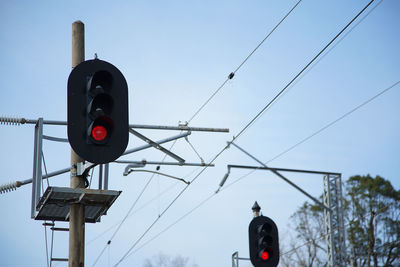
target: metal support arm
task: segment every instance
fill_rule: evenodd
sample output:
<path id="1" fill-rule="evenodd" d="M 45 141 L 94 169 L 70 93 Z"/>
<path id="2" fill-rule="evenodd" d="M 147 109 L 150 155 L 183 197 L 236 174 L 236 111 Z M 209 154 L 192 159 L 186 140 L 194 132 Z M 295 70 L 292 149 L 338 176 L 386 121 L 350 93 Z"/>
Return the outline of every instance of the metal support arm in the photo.
<path id="1" fill-rule="evenodd" d="M 129 132 L 141 139 L 148 143 L 148 144 L 161 151 L 170 156 L 178 161 L 183 164 L 185 161 L 184 159 L 175 154 L 163 147 L 159 144 L 153 141 L 145 136 L 134 130 L 133 129 L 129 129 Z"/>
<path id="2" fill-rule="evenodd" d="M 269 170 L 271 171 L 283 180 L 301 192 L 312 200 L 324 209 L 326 210 L 330 210 L 330 208 L 325 205 L 305 191 L 295 184 L 288 179 L 280 173 L 273 168 L 268 168 L 268 166 L 256 158 L 240 147 L 234 143 L 232 142 L 229 143 L 233 145 L 254 160 L 261 164 L 264 168 Z"/>

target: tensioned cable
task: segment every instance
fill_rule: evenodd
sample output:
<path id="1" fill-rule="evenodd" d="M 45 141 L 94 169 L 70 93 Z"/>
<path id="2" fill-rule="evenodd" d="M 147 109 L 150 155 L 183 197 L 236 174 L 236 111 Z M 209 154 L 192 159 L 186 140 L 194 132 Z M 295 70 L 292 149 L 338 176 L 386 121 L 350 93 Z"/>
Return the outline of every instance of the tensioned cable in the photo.
<path id="1" fill-rule="evenodd" d="M 185 137 L 186 142 L 187 142 L 195 153 L 199 158 L 202 163 L 204 163 L 204 160 L 203 159 L 197 151 L 193 145 L 189 140 L 188 137 Z"/>
<path id="2" fill-rule="evenodd" d="M 47 224 L 46 226 L 47 221 L 46 220 L 44 224 L 45 240 L 46 257 L 46 261 L 47 267 L 51 266 L 51 259 L 49 259 L 48 245 L 47 230 Z M 43 164 L 46 176 L 48 176 L 47 169 L 45 161 L 45 159 L 44 154 L 42 149 L 41 154 L 42 158 L 42 162 L 38 164 Z M 42 180 L 42 185 L 41 183 L 42 189 L 42 191 L 44 191 L 43 182 L 43 178 Z M 47 178 L 47 186 L 49 186 L 49 182 Z M 52 253 L 52 247 L 51 249 L 51 255 Z"/>
<path id="3" fill-rule="evenodd" d="M 293 149 L 298 145 L 302 144 L 321 132 L 349 115 L 372 101 L 378 97 L 391 89 L 400 83 L 398 80 L 397 82 L 385 89 L 380 92 L 366 101 L 357 106 L 337 119 L 328 124 L 293 146 L 279 154 L 265 163 L 265 165 Z M 132 254 L 136 252 L 142 248 L 172 227 L 189 215 L 208 201 L 218 193 L 215 192 L 205 199 L 192 209 L 186 213 L 164 229 L 147 241 L 142 245 L 135 250 Z M 238 179 L 222 188 L 220 191 L 224 191 L 225 190 L 242 179 L 248 176 L 257 170 L 254 170 L 242 176 Z M 288 251 L 280 255 L 285 255 L 291 251 Z M 300 246 L 296 248 L 299 248 L 307 244 L 303 244 Z M 323 236 L 322 237 L 326 236 L 326 234 Z"/>
<path id="4" fill-rule="evenodd" d="M 304 143 L 315 136 L 319 134 L 330 127 L 351 114 L 362 107 L 366 105 L 380 96 L 396 86 L 400 83 L 400 80 L 390 86 L 381 91 L 377 94 L 365 101 L 349 111 L 343 114 L 343 115 L 327 124 L 316 131 L 310 135 L 283 151 L 264 163 L 266 165 L 271 162 L 292 150 L 298 146 Z M 246 177 L 257 170 L 256 168 L 248 173 L 242 176 L 236 180 L 229 184 L 224 187 L 226 189 L 240 180 Z"/>
<path id="5" fill-rule="evenodd" d="M 216 90 L 203 104 L 194 114 L 189 120 L 189 124 L 198 114 L 211 100 L 226 84 L 228 81 L 234 77 L 236 73 L 258 49 L 269 37 L 279 26 L 290 14 L 299 4 L 302 0 L 299 0 L 291 9 L 275 26 L 266 36 L 253 50 L 239 65 L 234 71 L 230 73 L 228 77 L 225 80 Z"/>
<path id="6" fill-rule="evenodd" d="M 266 164 L 274 160 L 298 146 L 302 144 L 323 131 L 330 127 L 336 123 L 367 104 L 374 100 L 397 85 L 400 84 L 400 80 L 398 81 L 362 103 L 343 115 L 331 122 L 326 125 L 309 136 L 288 149 L 279 154 L 265 163 Z M 132 254 L 134 253 L 155 239 L 190 214 L 204 204 L 214 196 L 218 193 L 215 192 L 205 199 L 199 204 L 179 218 L 163 230 L 146 242 L 141 246 L 132 252 Z M 225 190 L 242 179 L 248 176 L 257 170 L 256 169 L 242 176 L 238 179 L 222 188 L 220 192 Z"/>
<path id="7" fill-rule="evenodd" d="M 111 243 L 112 240 L 115 236 L 121 227 L 124 222 L 125 222 L 132 210 L 136 205 L 136 204 L 139 200 L 150 183 L 155 175 L 154 172 L 151 177 L 148 180 L 146 184 L 143 188 L 138 196 L 134 202 L 131 206 L 127 213 L 110 238 L 99 255 L 96 259 L 92 266 L 94 267 L 106 249 Z"/>
<path id="8" fill-rule="evenodd" d="M 214 196 L 218 193 L 216 193 L 215 192 L 209 196 L 193 208 L 189 211 L 184 214 L 184 215 L 180 217 L 171 224 L 165 228 L 157 234 L 150 239 L 144 243 L 130 254 L 127 256 L 129 256 L 135 253 L 143 247 L 147 245 L 147 244 L 151 242 L 165 232 L 182 220 L 193 212 L 199 208 L 207 202 Z"/>
<path id="9" fill-rule="evenodd" d="M 257 46 L 245 59 L 235 70 L 233 73 L 236 74 L 236 73 L 247 61 L 256 51 L 267 39 L 279 26 L 290 14 L 296 7 L 300 4 L 301 0 L 297 2 L 292 8 L 280 21 L 268 34 Z"/>
<path id="10" fill-rule="evenodd" d="M 361 23 L 384 1 L 382 0 L 381 0 L 373 7 L 356 23 L 339 39 L 322 55 L 321 55 L 315 63 L 311 66 L 288 88 L 285 93 L 288 91 L 304 78 L 313 68 L 335 48 Z"/>
<path id="11" fill-rule="evenodd" d="M 169 209 L 177 200 L 187 189 L 209 166 L 210 165 L 206 165 L 190 182 L 190 184 L 187 184 L 178 194 L 162 212 L 145 231 L 136 241 L 128 250 L 123 256 L 114 266 L 116 266 L 124 260 L 129 254 L 132 250 L 142 239 L 158 221 Z M 228 147 L 226 147 L 220 151 L 210 162 L 211 165 L 222 153 Z"/>
<path id="12" fill-rule="evenodd" d="M 279 26 L 290 14 L 298 5 L 302 0 L 299 0 L 291 9 L 279 22 L 267 35 L 256 47 L 241 63 L 233 72 L 232 72 L 234 76 L 235 74 L 247 61 L 256 51 L 268 38 Z M 229 80 L 233 78 L 233 76 L 229 75 L 229 76 L 217 89 L 203 104 L 192 116 L 187 122 L 191 122 L 200 112 L 210 101 L 225 85 L 228 81 Z M 171 146 L 170 149 L 176 144 L 177 140 L 175 140 Z M 163 161 L 166 158 L 164 157 Z"/>
<path id="13" fill-rule="evenodd" d="M 201 111 L 211 100 L 226 84 L 230 79 L 232 79 L 235 74 L 247 61 L 256 51 L 268 38 L 279 26 L 290 14 L 298 5 L 302 0 L 299 0 L 292 8 L 279 22 L 268 34 L 256 47 L 234 71 L 228 77 L 217 89 L 203 104 L 192 116 L 187 122 L 191 122 Z M 145 186 L 143 190 L 144 191 L 154 176 L 153 174 L 149 180 L 149 181 Z M 176 140 L 172 143 L 170 150 L 176 144 L 177 140 Z M 103 249 L 98 258 L 100 258 L 100 257 L 104 251 L 104 249 Z M 98 259 L 94 262 L 96 263 Z M 163 161 L 166 158 L 164 157 Z M 135 203 L 137 202 L 136 200 Z"/>
<path id="14" fill-rule="evenodd" d="M 136 199 L 132 204 L 125 216 L 116 229 L 111 237 L 105 245 L 105 246 L 102 250 L 99 255 L 96 259 L 92 266 L 93 267 L 94 267 L 104 252 L 108 245 L 109 246 L 110 245 L 112 240 L 115 236 L 119 230 L 131 213 L 131 212 L 138 202 L 144 193 L 156 174 L 157 173 L 152 173 L 152 174 L 148 180 L 145 185 L 142 189 L 140 193 Z M 177 141 L 177 138 L 170 147 L 169 149 L 170 151 Z M 164 162 L 166 158 L 167 155 L 165 154 L 162 159 L 162 162 Z"/>
<path id="15" fill-rule="evenodd" d="M 45 221 L 44 227 L 45 241 L 46 259 L 47 267 L 49 267 L 49 255 L 48 248 L 47 231 L 47 227 L 46 225 L 47 221 Z M 38 164 L 42 164 L 43 162 L 45 172 L 47 177 L 47 170 L 44 155 L 43 151 L 41 151 L 42 160 L 43 161 Z M 41 185 L 42 188 L 42 191 L 44 191 L 43 183 L 43 179 Z M 47 178 L 47 184 L 49 187 L 49 182 Z"/>
<path id="16" fill-rule="evenodd" d="M 43 164 L 45 171 L 47 177 L 47 170 L 44 154 L 42 149 L 41 153 L 42 153 Z M 50 186 L 49 181 L 49 179 L 45 179 L 47 180 L 47 186 Z"/>
<path id="17" fill-rule="evenodd" d="M 136 210 L 131 213 L 130 211 L 127 213 L 128 217 L 139 211 L 144 208 L 159 197 L 160 196 L 166 193 L 175 187 L 179 182 L 175 182 L 174 184 L 149 201 Z M 102 233 L 88 242 L 88 244 L 92 243 L 93 242 L 99 238 L 107 232 L 118 225 L 120 228 L 123 222 L 122 221 L 113 225 L 107 229 Z M 105 247 L 101 252 L 96 261 L 98 261 L 98 260 L 104 252 L 107 246 L 108 245 L 112 243 L 110 242 L 109 244 L 108 241 Z M 184 177 L 188 177 L 192 175 L 195 170 L 189 174 Z M 113 237 L 114 237 L 117 231 L 115 231 Z M 125 218 L 122 220 L 124 221 L 127 219 Z M 132 208 L 136 205 L 134 205 L 130 208 Z"/>
<path id="18" fill-rule="evenodd" d="M 162 195 L 168 192 L 176 186 L 179 182 L 176 182 L 173 184 L 165 190 L 160 193 L 160 194 L 154 197 L 137 209 L 132 211 L 133 212 L 128 212 L 128 217 L 132 215 L 146 207 L 154 201 L 159 197 L 159 195 Z M 98 235 L 94 238 L 87 242 L 87 245 L 91 244 L 93 242 L 105 234 L 112 229 L 118 226 L 123 221 L 121 220 L 108 228 L 100 234 Z"/>
<path id="19" fill-rule="evenodd" d="M 174 222 L 165 228 L 157 234 L 143 244 L 131 253 L 133 254 L 135 253 L 142 248 L 168 230 L 193 212 L 204 204 L 214 196 L 218 193 L 214 193 L 205 199 L 192 209 L 179 218 Z M 382 210 L 394 204 L 395 203 L 392 203 L 379 210 Z M 318 239 L 325 237 L 327 235 L 326 233 L 321 235 Z M 288 251 L 286 252 L 281 254 L 281 256 L 291 252 L 292 251 Z M 309 243 L 307 242 L 308 243 L 303 244 L 296 248 L 297 249 Z M 349 223 L 345 225 L 345 227 L 351 225 L 349 224 L 353 224 L 350 221 Z M 339 227 L 337 227 L 332 230 L 335 230 Z"/>
<path id="20" fill-rule="evenodd" d="M 238 135 L 233 138 L 232 142 L 239 138 L 244 132 L 247 129 L 253 124 L 255 120 L 259 118 L 270 105 L 275 102 L 284 91 L 305 71 L 325 50 L 346 30 L 366 9 L 371 5 L 374 0 L 372 0 L 342 29 L 314 58 L 284 87 L 256 116 L 238 133 Z M 133 245 L 129 249 L 124 255 L 114 266 L 118 265 L 128 256 L 130 252 L 136 245 L 158 221 L 162 216 L 175 202 L 181 195 L 185 192 L 189 185 L 186 185 L 182 190 L 166 208 L 159 216 L 145 231 Z M 226 145 L 210 162 L 211 165 L 230 145 Z M 195 178 L 190 182 L 191 184 L 206 170 L 208 166 L 201 170 Z"/>
<path id="21" fill-rule="evenodd" d="M 156 174 L 158 174 L 153 172 L 152 176 L 149 179 L 146 184 L 143 188 L 139 195 L 131 206 L 127 213 L 123 219 L 119 224 L 117 228 L 98 256 L 92 266 L 94 267 L 102 255 L 105 251 L 108 245 L 109 246 L 110 245 L 112 240 L 115 236 L 121 227 L 122 225 L 131 214 L 132 209 L 134 208 L 141 197 Z M 168 191 L 177 185 L 177 183 L 175 183 L 175 184 L 160 194 L 159 193 L 158 197 L 162 194 Z M 170 151 L 175 144 L 177 140 L 175 140 L 173 144 L 172 144 L 169 149 Z M 163 163 L 165 160 L 167 155 L 164 155 L 162 161 Z M 191 174 L 187 175 L 190 176 Z"/>
<path id="22" fill-rule="evenodd" d="M 239 132 L 238 136 L 242 134 L 245 131 L 263 114 L 281 95 L 310 65 L 332 44 L 356 19 L 371 5 L 374 0 L 372 0 L 350 21 L 326 46 L 304 67 L 283 89 L 261 110 L 240 132 Z"/>

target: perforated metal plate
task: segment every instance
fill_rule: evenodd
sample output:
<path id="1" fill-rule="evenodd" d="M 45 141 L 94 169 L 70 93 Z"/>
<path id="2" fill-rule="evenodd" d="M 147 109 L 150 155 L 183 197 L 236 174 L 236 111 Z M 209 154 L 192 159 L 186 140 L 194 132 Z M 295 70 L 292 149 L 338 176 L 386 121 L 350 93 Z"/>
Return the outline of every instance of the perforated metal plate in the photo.
<path id="1" fill-rule="evenodd" d="M 72 204 L 79 203 L 85 205 L 85 221 L 92 223 L 99 221 L 100 217 L 105 214 L 122 191 L 106 190 L 99 190 L 78 188 L 76 189 L 64 187 L 48 187 L 38 203 L 37 208 L 38 213 L 35 217 L 35 220 L 64 221 L 69 221 L 70 205 Z"/>

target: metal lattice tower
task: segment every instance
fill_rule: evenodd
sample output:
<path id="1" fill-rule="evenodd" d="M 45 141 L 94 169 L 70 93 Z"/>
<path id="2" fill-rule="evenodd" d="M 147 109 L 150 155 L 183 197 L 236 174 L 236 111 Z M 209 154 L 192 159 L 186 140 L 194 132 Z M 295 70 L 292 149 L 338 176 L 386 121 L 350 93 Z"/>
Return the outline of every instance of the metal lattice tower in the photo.
<path id="1" fill-rule="evenodd" d="M 328 266 L 331 267 L 345 266 L 345 240 L 344 217 L 344 211 L 342 191 L 341 175 L 336 175 L 330 174 L 325 176 L 324 177 L 324 182 L 323 203 L 331 210 L 324 210 L 325 225 L 328 256 Z"/>

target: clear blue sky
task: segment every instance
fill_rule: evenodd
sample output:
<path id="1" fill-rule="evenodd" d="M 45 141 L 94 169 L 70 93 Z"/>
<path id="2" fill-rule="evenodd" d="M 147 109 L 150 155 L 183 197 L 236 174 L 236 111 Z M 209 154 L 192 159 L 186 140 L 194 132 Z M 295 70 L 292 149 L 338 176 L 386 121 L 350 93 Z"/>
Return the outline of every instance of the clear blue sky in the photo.
<path id="1" fill-rule="evenodd" d="M 66 120 L 66 82 L 71 69 L 71 24 L 78 19 L 85 23 L 85 45 L 86 59 L 92 59 L 95 54 L 118 67 L 125 76 L 129 86 L 129 121 L 133 124 L 176 125 L 180 121 L 187 121 L 195 112 L 291 8 L 296 1 L 6 1 L 0 2 L 0 114 L 31 119 Z M 400 3 L 395 0 L 385 0 L 293 86 L 238 139 L 237 143 L 262 161 L 266 162 L 363 102 L 400 80 L 399 54 Z M 210 160 L 366 5 L 369 1 L 328 1 L 304 0 L 190 124 L 193 126 L 230 128 L 230 134 L 193 132 L 189 139 L 205 161 Z M 179 254 L 204 267 L 230 266 L 232 253 L 236 251 L 243 257 L 248 257 L 247 233 L 253 203 L 257 199 L 263 213 L 276 221 L 282 237 L 286 236 L 291 215 L 307 198 L 270 173 L 259 171 L 247 176 L 221 192 L 184 219 L 122 262 L 120 266 L 142 266 L 145 259 L 161 252 L 173 256 Z M 344 180 L 352 175 L 361 174 L 382 175 L 399 190 L 400 143 L 399 139 L 400 123 L 399 111 L 400 89 L 398 85 L 318 135 L 269 163 L 273 167 L 308 169 L 341 172 Z M 46 266 L 43 222 L 30 220 L 31 186 L 26 185 L 15 191 L 0 196 L 0 245 L 2 266 Z M 134 210 L 150 203 L 128 218 L 96 266 L 113 266 L 185 186 L 179 183 L 164 193 L 176 181 L 156 176 Z M 122 219 L 150 177 L 147 173 L 133 173 L 126 177 L 121 176 L 125 166 L 113 164 L 111 168 L 110 189 L 124 191 L 100 223 L 86 225 L 86 265 L 91 266 L 115 229 L 90 242 Z M 213 193 L 226 172 L 226 164 L 258 165 L 232 146 L 215 161 L 216 167 L 206 170 L 164 215 L 138 246 L 150 239 Z M 0 125 L 1 169 L 0 184 L 32 177 L 33 125 L 10 126 Z M 69 166 L 69 145 L 45 142 L 43 150 L 48 171 L 54 171 Z M 315 197 L 322 194 L 322 176 L 288 174 L 289 178 Z M 161 167 L 162 172 L 190 180 L 201 170 L 188 167 Z M 54 245 L 54 257 L 68 256 L 68 236 L 64 233 L 56 233 Z M 179 140 L 173 150 L 190 162 L 199 162 L 198 158 L 185 140 Z M 148 150 L 127 156 L 122 159 L 160 161 L 164 155 L 158 151 Z M 45 126 L 45 134 L 66 138 L 66 127 Z M 177 132 L 140 131 L 157 141 Z M 69 186 L 69 175 L 64 175 L 49 181 L 51 186 Z M 248 173 L 244 170 L 233 169 L 226 185 Z M 129 147 L 142 146 L 143 142 L 131 136 Z M 367 11 L 379 4 L 376 0 Z"/>

